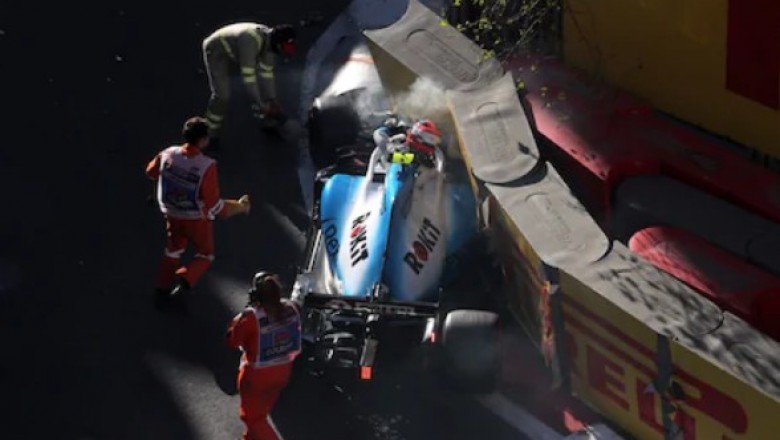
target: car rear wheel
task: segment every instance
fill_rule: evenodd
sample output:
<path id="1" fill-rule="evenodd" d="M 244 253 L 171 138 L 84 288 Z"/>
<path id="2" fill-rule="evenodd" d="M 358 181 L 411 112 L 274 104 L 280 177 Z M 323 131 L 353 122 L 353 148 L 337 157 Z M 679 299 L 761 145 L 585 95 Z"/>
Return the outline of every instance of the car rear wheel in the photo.
<path id="1" fill-rule="evenodd" d="M 495 387 L 498 375 L 500 354 L 499 325 L 499 318 L 497 314 L 489 311 L 466 309 L 459 309 L 448 312 L 442 327 L 442 338 L 443 372 L 448 380 L 457 388 L 470 392 L 491 392 Z"/>

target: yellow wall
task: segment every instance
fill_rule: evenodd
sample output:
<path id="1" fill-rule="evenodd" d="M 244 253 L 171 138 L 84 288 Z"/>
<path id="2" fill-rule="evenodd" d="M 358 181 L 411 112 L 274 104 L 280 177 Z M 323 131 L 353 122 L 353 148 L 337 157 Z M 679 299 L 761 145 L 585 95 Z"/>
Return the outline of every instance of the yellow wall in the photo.
<path id="1" fill-rule="evenodd" d="M 615 85 L 648 100 L 656 107 L 697 125 L 773 156 L 780 157 L 780 111 L 761 104 L 726 89 L 727 24 L 729 0 L 565 0 L 564 31 L 564 52 L 567 63 L 585 69 Z"/>
<path id="2" fill-rule="evenodd" d="M 679 404 L 679 412 L 685 415 L 688 422 L 694 424 L 697 437 L 703 439 L 718 439 L 725 438 L 734 440 L 751 439 L 767 439 L 780 437 L 780 419 L 778 415 L 779 402 L 763 393 L 758 389 L 747 385 L 734 376 L 721 369 L 715 364 L 677 343 L 671 343 L 671 350 L 673 363 L 678 373 L 672 376 L 672 380 L 680 384 L 686 397 Z"/>
<path id="3" fill-rule="evenodd" d="M 564 293 L 563 308 L 565 332 L 572 348 L 569 353 L 573 391 L 583 400 L 636 438 L 660 440 L 664 439 L 660 398 L 650 385 L 658 371 L 655 365 L 657 335 L 649 328 L 565 272 L 561 272 L 561 287 Z M 682 431 L 682 440 L 708 440 L 719 439 L 742 440 L 753 439 L 758 440 L 780 438 L 779 402 L 721 369 L 716 364 L 676 342 L 671 342 L 672 383 L 677 383 L 684 394 L 672 402 L 678 409 L 669 417 Z"/>
<path id="4" fill-rule="evenodd" d="M 509 308 L 518 322 L 522 326 L 532 341 L 548 359 L 551 354 L 550 341 L 544 340 L 549 337 L 545 314 L 548 304 L 546 287 L 549 283 L 543 269 L 543 265 L 541 259 L 496 200 L 491 196 L 490 201 L 489 225 L 495 236 L 496 251 L 504 266 L 505 274 L 509 281 L 506 285 Z"/>

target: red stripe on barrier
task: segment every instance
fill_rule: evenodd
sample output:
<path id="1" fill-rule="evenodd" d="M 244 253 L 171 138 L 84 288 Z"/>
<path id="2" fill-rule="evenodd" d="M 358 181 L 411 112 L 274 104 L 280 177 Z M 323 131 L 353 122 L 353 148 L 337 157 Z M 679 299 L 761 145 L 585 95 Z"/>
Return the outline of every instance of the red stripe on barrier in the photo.
<path id="1" fill-rule="evenodd" d="M 640 353 L 647 358 L 652 359 L 656 358 L 654 349 L 648 348 L 624 333 L 617 327 L 610 322 L 592 311 L 570 295 L 565 295 L 562 297 L 564 305 L 569 306 L 592 323 L 600 326 L 609 334 L 621 341 L 622 343 Z M 570 323 L 570 316 L 564 309 L 565 323 Z M 593 334 L 592 330 L 587 326 L 583 329 L 588 333 Z M 644 368 L 636 366 L 637 369 Z"/>

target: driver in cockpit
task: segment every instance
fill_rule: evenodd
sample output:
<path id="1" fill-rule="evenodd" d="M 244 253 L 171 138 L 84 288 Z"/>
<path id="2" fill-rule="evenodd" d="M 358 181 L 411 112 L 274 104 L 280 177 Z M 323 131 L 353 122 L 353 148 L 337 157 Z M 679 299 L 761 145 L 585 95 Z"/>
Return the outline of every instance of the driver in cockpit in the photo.
<path id="1" fill-rule="evenodd" d="M 434 122 L 428 119 L 422 119 L 415 122 L 410 129 L 396 117 L 391 117 L 380 127 L 374 131 L 373 138 L 376 145 L 386 153 L 401 152 L 413 152 L 416 160 L 426 167 L 433 168 L 437 162 L 437 156 L 443 156 L 442 145 L 442 134 Z"/>

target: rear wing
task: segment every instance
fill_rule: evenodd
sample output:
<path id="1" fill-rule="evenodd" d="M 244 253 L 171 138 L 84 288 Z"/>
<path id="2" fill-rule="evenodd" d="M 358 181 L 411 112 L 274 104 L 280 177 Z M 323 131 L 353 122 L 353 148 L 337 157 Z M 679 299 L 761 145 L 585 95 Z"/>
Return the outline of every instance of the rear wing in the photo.
<path id="1" fill-rule="evenodd" d="M 401 315 L 413 317 L 435 317 L 438 309 L 438 303 L 412 302 L 391 302 L 365 299 L 361 298 L 341 297 L 312 293 L 305 295 L 304 304 L 304 308 L 342 310 L 362 310 L 385 315 Z"/>

